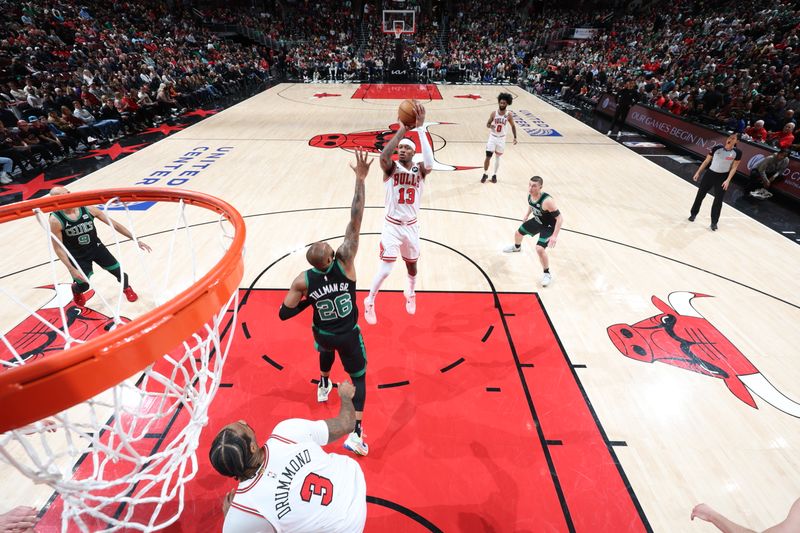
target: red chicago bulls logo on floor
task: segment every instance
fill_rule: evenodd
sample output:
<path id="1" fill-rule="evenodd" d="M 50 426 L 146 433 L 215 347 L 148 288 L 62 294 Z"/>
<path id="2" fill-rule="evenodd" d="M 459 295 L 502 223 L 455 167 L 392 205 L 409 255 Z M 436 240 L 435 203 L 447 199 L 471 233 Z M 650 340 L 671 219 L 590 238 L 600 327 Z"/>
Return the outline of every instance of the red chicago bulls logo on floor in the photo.
<path id="1" fill-rule="evenodd" d="M 631 325 L 625 324 L 612 325 L 607 330 L 610 339 L 622 354 L 636 360 L 646 362 L 661 362 L 711 377 L 722 379 L 730 391 L 740 400 L 754 408 L 758 408 L 751 392 L 755 394 L 774 407 L 796 417 L 800 417 L 800 404 L 789 398 L 772 385 L 762 373 L 718 330 L 695 310 L 691 303 L 693 298 L 708 295 L 690 292 L 673 292 L 668 297 L 669 305 L 653 295 L 652 302 L 661 313 Z"/>
<path id="2" fill-rule="evenodd" d="M 22 360 L 29 363 L 50 353 L 65 349 L 68 337 L 73 342 L 83 342 L 107 332 L 114 324 L 113 318 L 88 307 L 78 307 L 72 301 L 73 297 L 70 284 L 60 284 L 56 286 L 51 285 L 40 288 L 55 290 L 53 298 L 40 308 L 36 313 L 39 317 L 31 315 L 27 317 L 5 334 L 5 338 L 18 354 L 20 359 L 16 358 L 5 343 L 0 344 L 0 359 L 9 362 Z M 89 291 L 86 295 L 88 301 L 95 291 Z"/>
<path id="3" fill-rule="evenodd" d="M 309 141 L 309 146 L 321 148 L 339 148 L 349 151 L 359 148 L 371 153 L 379 154 L 399 128 L 399 123 L 390 124 L 389 129 L 347 133 L 330 133 L 317 135 Z M 480 168 L 475 166 L 457 166 L 442 163 L 434 158 L 433 170 L 445 171 L 466 170 Z M 417 144 L 417 152 L 414 157 L 414 161 L 418 162 L 422 160 L 420 148 L 419 130 L 411 130 L 405 135 Z M 435 125 L 448 123 L 426 122 L 420 129 L 426 137 L 433 148 L 433 139 L 427 128 Z M 395 154 L 394 159 L 398 158 Z"/>

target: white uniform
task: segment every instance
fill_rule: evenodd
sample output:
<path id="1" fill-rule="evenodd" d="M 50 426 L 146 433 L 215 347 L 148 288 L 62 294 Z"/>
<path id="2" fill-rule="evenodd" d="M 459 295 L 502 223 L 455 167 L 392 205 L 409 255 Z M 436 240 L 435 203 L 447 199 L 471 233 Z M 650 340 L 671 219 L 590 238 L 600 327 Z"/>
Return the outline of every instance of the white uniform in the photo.
<path id="1" fill-rule="evenodd" d="M 383 261 L 394 262 L 399 255 L 408 263 L 416 262 L 419 257 L 419 225 L 417 219 L 422 193 L 425 178 L 421 169 L 421 163 L 413 163 L 410 170 L 404 167 L 398 162 L 394 162 L 391 173 L 384 177 L 385 193 L 385 216 L 380 245 L 380 257 Z"/>
<path id="2" fill-rule="evenodd" d="M 328 442 L 328 428 L 324 421 L 290 419 L 277 424 L 265 445 L 265 464 L 256 477 L 240 483 L 224 522 L 223 533 L 255 533 L 270 531 L 265 519 L 280 533 L 288 532 L 295 533 L 350 533 L 363 531 L 366 519 L 366 486 L 363 472 L 356 461 L 344 455 L 327 453 L 320 447 Z"/>
<path id="3" fill-rule="evenodd" d="M 486 152 L 494 152 L 498 154 L 503 154 L 505 147 L 506 137 L 508 124 L 508 120 L 511 115 L 511 111 L 507 110 L 501 115 L 499 111 L 495 111 L 489 136 L 486 147 Z"/>

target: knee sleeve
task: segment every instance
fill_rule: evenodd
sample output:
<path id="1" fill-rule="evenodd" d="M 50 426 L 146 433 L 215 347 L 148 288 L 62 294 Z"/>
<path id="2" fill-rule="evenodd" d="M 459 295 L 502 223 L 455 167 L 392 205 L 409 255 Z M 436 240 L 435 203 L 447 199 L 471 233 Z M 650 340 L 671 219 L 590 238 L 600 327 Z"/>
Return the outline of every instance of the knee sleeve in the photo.
<path id="1" fill-rule="evenodd" d="M 365 403 L 366 391 L 365 374 L 363 374 L 356 378 L 351 378 L 355 388 L 355 393 L 353 398 L 353 402 L 355 411 L 359 412 L 363 412 Z"/>
<path id="2" fill-rule="evenodd" d="M 330 372 L 334 362 L 335 356 L 334 351 L 320 350 L 320 368 L 321 372 Z"/>

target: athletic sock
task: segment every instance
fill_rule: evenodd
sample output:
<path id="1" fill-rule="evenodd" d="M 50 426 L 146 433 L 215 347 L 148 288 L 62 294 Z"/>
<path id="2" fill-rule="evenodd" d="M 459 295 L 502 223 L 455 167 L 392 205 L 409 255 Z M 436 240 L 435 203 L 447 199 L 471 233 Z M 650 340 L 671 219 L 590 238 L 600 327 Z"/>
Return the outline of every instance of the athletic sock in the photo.
<path id="1" fill-rule="evenodd" d="M 362 421 L 360 420 L 356 420 L 355 425 L 354 431 L 360 438 L 362 435 Z"/>
<path id="2" fill-rule="evenodd" d="M 514 245 L 516 249 L 520 249 L 521 248 L 521 244 L 516 244 Z"/>
<path id="3" fill-rule="evenodd" d="M 544 273 L 550 273 L 549 268 L 545 268 L 547 269 L 544 269 Z"/>
<path id="4" fill-rule="evenodd" d="M 329 385 L 329 377 L 327 376 L 321 376 L 320 380 L 320 384 L 322 387 L 327 388 Z"/>

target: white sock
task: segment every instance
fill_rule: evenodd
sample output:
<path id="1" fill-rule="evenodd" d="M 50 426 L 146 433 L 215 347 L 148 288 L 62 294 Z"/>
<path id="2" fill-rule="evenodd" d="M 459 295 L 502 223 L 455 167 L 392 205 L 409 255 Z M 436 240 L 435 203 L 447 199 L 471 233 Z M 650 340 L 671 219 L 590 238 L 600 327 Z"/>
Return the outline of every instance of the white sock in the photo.
<path id="1" fill-rule="evenodd" d="M 409 285 L 409 289 L 408 294 L 414 294 L 415 292 L 416 275 L 411 276 L 409 273 L 408 277 Z"/>
<path id="2" fill-rule="evenodd" d="M 391 262 L 381 261 L 378 271 L 373 279 L 372 286 L 368 298 L 369 302 L 374 302 L 377 295 L 383 282 L 389 275 L 395 263 Z"/>
<path id="3" fill-rule="evenodd" d="M 495 157 L 494 171 L 493 174 L 496 175 L 498 171 L 500 163 L 500 157 L 499 155 Z"/>

